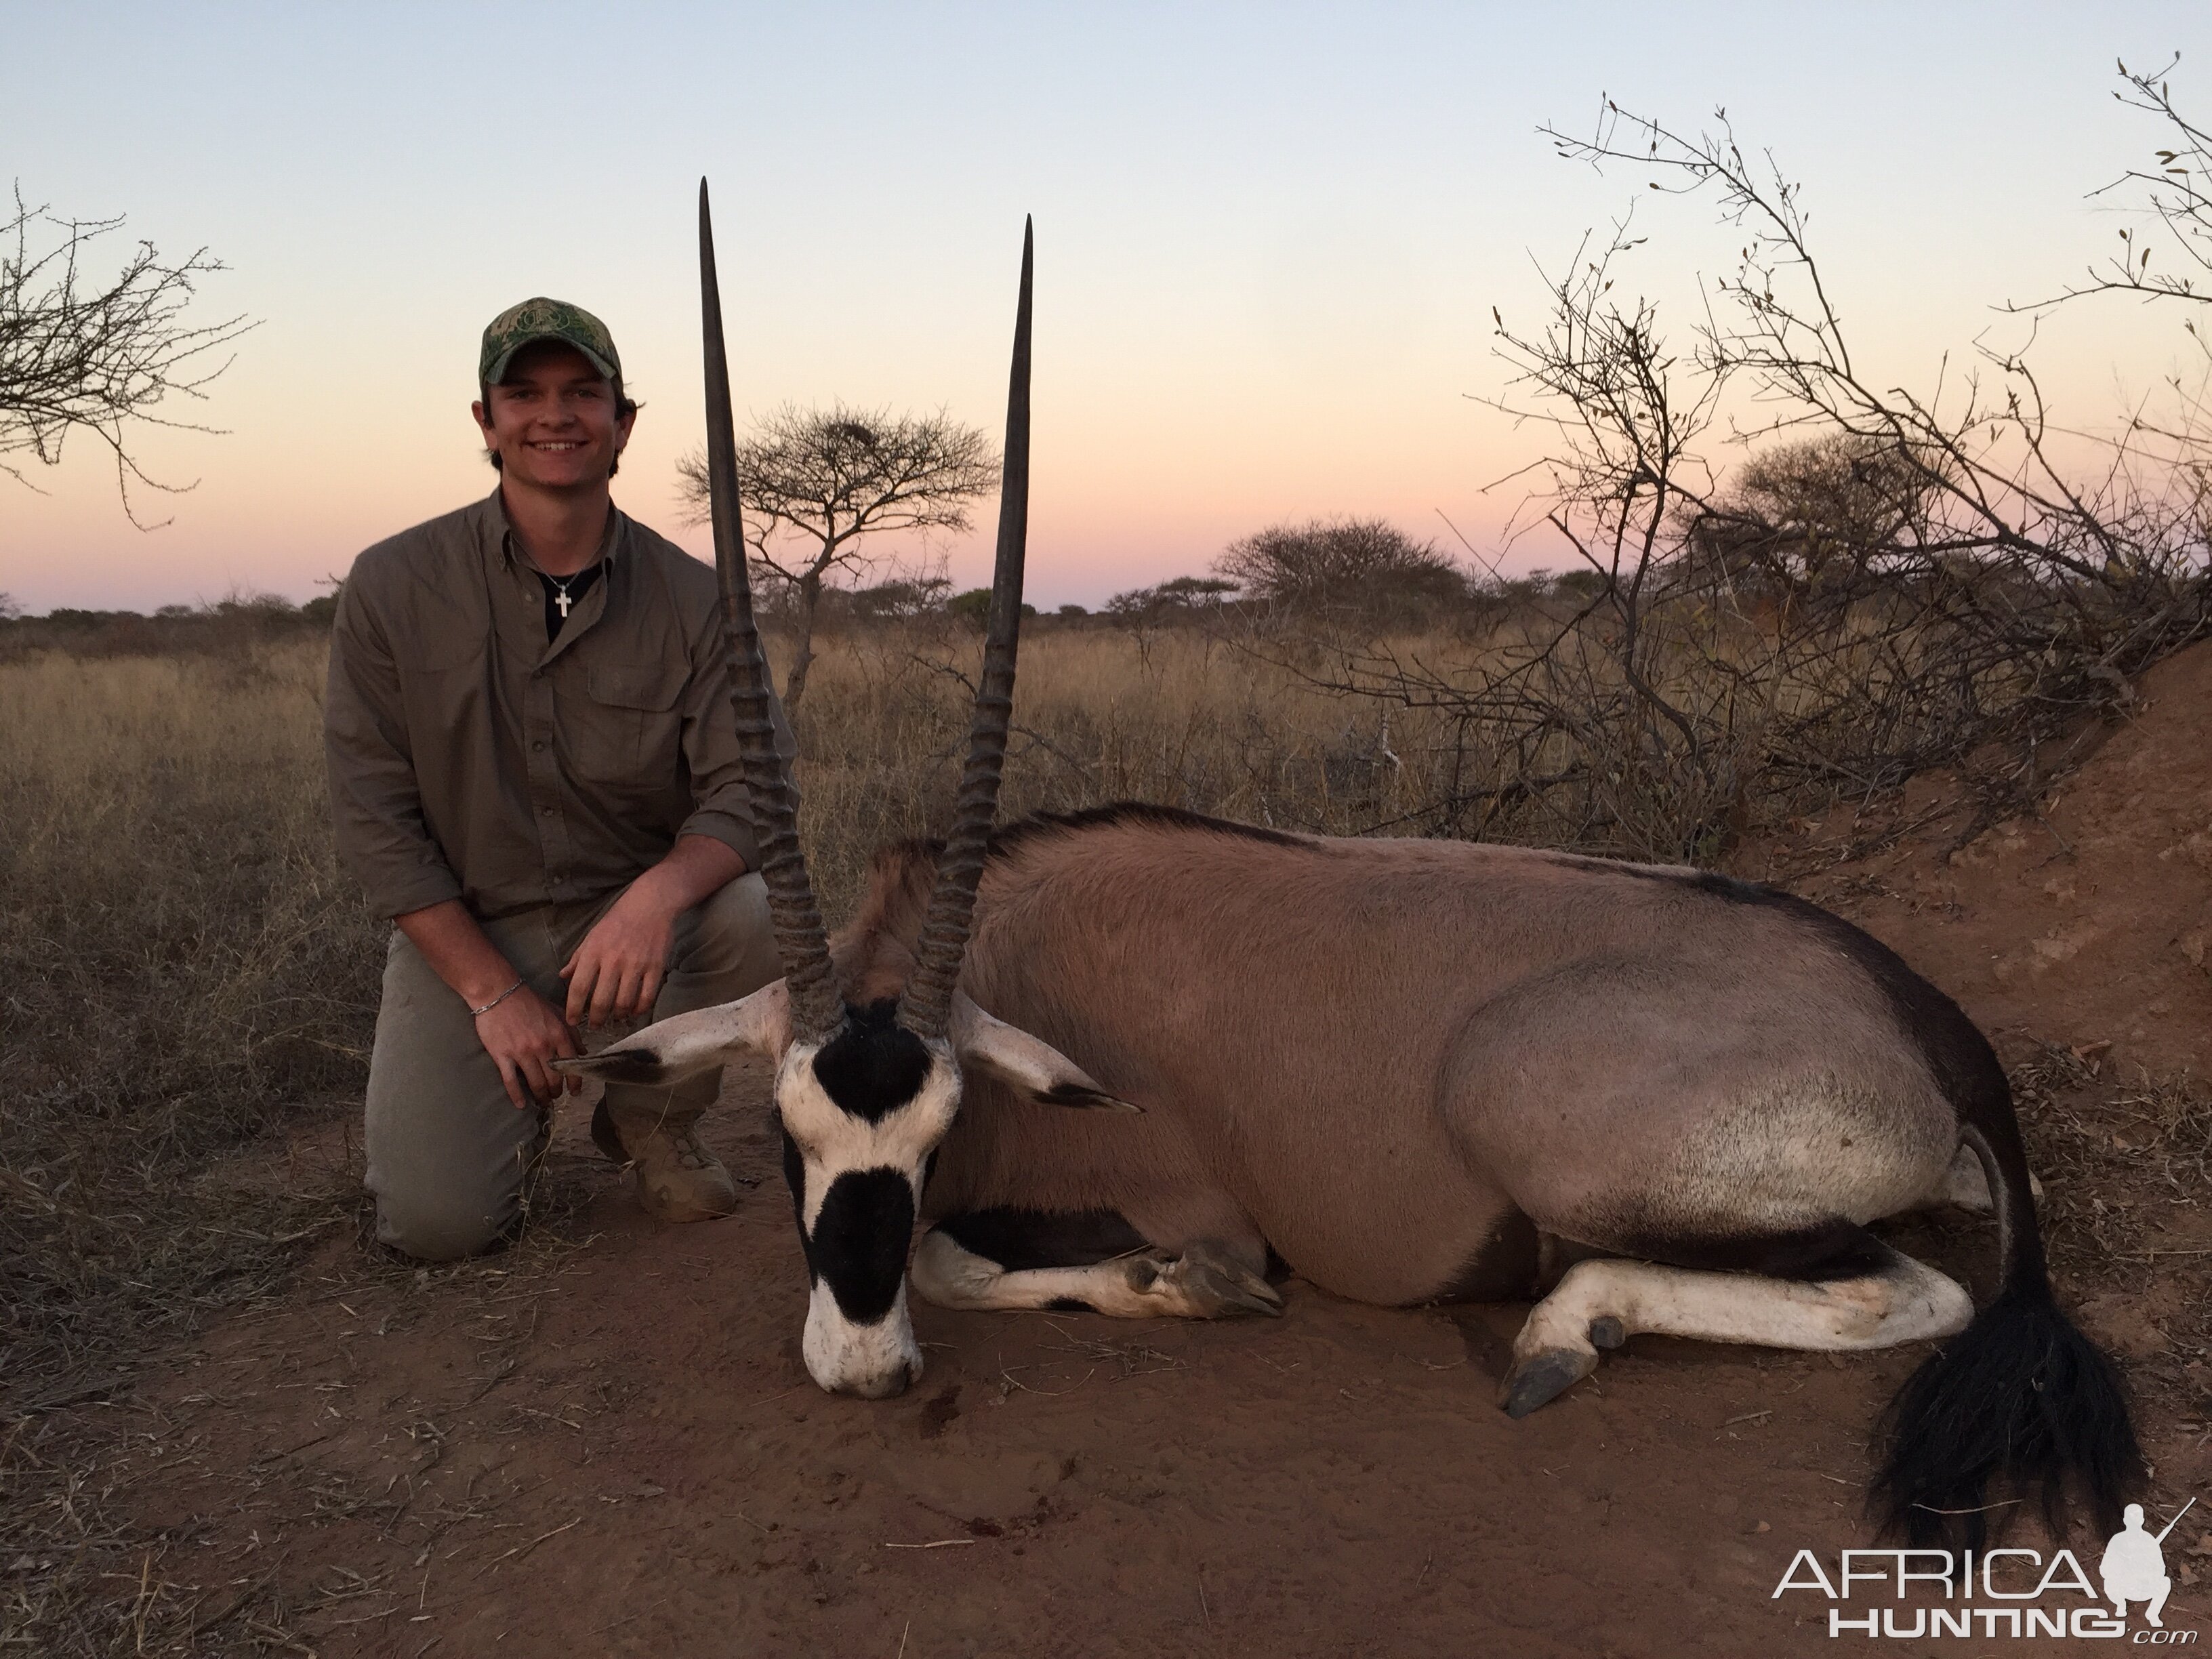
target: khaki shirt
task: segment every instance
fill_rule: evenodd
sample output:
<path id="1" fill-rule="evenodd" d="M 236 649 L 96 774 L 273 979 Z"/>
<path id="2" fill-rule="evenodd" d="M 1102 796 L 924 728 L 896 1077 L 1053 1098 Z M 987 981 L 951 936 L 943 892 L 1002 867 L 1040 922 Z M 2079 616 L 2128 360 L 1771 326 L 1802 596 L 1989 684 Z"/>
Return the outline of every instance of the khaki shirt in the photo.
<path id="1" fill-rule="evenodd" d="M 713 836 L 756 868 L 760 857 L 740 769 L 714 571 L 616 509 L 610 517 L 604 574 L 580 600 L 552 646 L 546 644 L 544 588 L 514 544 L 498 490 L 487 500 L 410 529 L 360 554 L 343 587 L 335 618 L 325 713 L 329 781 L 338 849 L 380 914 L 395 916 L 459 896 L 480 919 L 605 896 L 666 855 L 679 834 Z M 778 708 L 778 729 L 787 755 L 791 742 Z"/>

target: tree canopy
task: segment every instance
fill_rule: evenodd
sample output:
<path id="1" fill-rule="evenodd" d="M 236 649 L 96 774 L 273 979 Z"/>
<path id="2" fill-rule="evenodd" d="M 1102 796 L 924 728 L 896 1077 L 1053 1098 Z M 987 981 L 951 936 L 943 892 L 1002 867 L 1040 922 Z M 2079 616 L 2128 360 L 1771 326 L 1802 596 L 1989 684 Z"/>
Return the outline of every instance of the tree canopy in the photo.
<path id="1" fill-rule="evenodd" d="M 1382 520 L 1344 518 L 1272 526 L 1231 544 L 1213 562 L 1215 575 L 1236 584 L 1246 600 L 1281 612 L 1374 623 L 1408 620 L 1438 605 L 1456 607 L 1468 597 L 1468 579 L 1457 565 L 1431 543 L 1419 543 Z"/>
<path id="2" fill-rule="evenodd" d="M 799 640 L 783 693 L 787 705 L 797 704 L 804 691 L 823 588 L 842 576 L 849 586 L 878 563 L 879 538 L 888 532 L 961 533 L 971 528 L 967 505 L 996 483 L 999 461 L 985 434 L 939 411 L 920 415 L 855 408 L 839 401 L 825 409 L 785 404 L 765 418 L 737 445 L 736 468 L 744 531 L 757 578 L 784 590 Z M 704 452 L 695 452 L 679 460 L 680 489 L 695 523 L 708 520 L 709 500 Z"/>

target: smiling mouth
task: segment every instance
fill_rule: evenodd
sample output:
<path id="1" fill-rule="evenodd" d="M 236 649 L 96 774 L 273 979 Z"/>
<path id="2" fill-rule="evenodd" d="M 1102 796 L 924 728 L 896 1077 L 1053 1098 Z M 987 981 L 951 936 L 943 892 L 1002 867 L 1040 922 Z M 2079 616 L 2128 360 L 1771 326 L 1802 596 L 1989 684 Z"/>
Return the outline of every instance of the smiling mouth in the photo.
<path id="1" fill-rule="evenodd" d="M 528 447 L 545 452 L 565 452 L 585 447 L 580 441 L 542 441 L 530 443 Z"/>

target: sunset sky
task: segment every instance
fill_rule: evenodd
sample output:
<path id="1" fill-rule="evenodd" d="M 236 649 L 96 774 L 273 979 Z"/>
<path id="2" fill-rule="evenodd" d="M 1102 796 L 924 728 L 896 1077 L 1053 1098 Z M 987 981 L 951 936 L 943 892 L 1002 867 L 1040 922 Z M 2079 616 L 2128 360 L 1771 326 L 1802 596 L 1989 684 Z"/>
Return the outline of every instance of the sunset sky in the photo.
<path id="1" fill-rule="evenodd" d="M 490 489 L 467 408 L 483 323 L 529 294 L 573 299 L 611 325 L 644 411 L 615 493 L 626 511 L 675 534 L 674 459 L 702 437 L 692 196 L 702 172 L 714 182 L 739 416 L 792 399 L 934 409 L 998 428 L 1023 213 L 1036 215 L 1038 253 L 1030 597 L 1084 603 L 1205 565 L 1231 538 L 1285 518 L 1379 514 L 1425 537 L 1453 520 L 1488 553 L 1522 487 L 1485 488 L 1535 455 L 1535 438 L 1474 399 L 1503 390 L 1490 313 L 1536 327 L 1547 267 L 1633 200 L 1647 243 L 1623 278 L 1661 297 L 1685 343 L 1698 272 L 1711 281 L 1740 243 L 1704 201 L 1656 198 L 1631 170 L 1600 174 L 1557 159 L 1539 124 L 1588 130 L 1604 95 L 1694 130 L 1717 105 L 1803 184 L 1832 293 L 1882 378 L 1925 386 L 1981 337 L 2014 345 L 2026 331 L 1992 307 L 2045 294 L 2113 246 L 2118 217 L 2084 194 L 2148 157 L 2160 133 L 2113 101 L 2115 58 L 2150 69 L 2180 50 L 2176 95 L 2212 113 L 2212 8 L 2199 4 L 1504 5 L 38 5 L 8 0 L 0 74 L 0 159 L 27 201 L 83 218 L 120 214 L 167 254 L 204 245 L 232 269 L 207 283 L 199 315 L 258 318 L 204 404 L 165 410 L 226 431 L 143 436 L 147 470 L 192 492 L 139 498 L 150 534 L 125 519 L 106 456 L 80 435 L 60 466 L 0 481 L 0 587 L 24 606 L 151 607 L 258 590 L 306 599 L 367 544 Z M 2103 301 L 2047 322 L 2034 350 L 2053 401 L 2075 424 L 2096 427 L 2185 361 L 2173 315 Z M 980 579 L 990 510 L 946 552 L 962 586 Z M 1534 538 L 1513 550 L 1520 566 L 1564 562 Z"/>

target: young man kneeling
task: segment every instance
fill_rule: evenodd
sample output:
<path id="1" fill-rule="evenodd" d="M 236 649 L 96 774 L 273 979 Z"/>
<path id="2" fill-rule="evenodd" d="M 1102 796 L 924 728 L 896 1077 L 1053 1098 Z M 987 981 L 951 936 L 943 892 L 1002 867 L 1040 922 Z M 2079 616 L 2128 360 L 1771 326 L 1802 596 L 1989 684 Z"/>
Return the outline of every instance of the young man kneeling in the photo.
<path id="1" fill-rule="evenodd" d="M 540 297 L 509 309 L 484 332 L 474 413 L 500 483 L 488 499 L 409 530 L 362 553 L 343 585 L 335 621 L 325 708 L 326 754 L 338 846 L 374 904 L 393 920 L 367 1093 L 367 1175 L 382 1241 L 422 1260 L 447 1261 L 490 1248 L 519 1225 L 562 1081 L 549 1062 L 579 1053 L 580 1028 L 732 1001 L 780 973 L 735 738 L 714 572 L 614 507 L 609 487 L 635 418 L 609 331 L 580 308 Z M 668 1091 L 611 1085 L 592 1121 L 593 1139 L 613 1159 L 634 1164 L 642 1206 L 662 1220 L 708 1219 L 735 1208 L 736 1187 L 696 1133 L 720 1073 Z"/>

